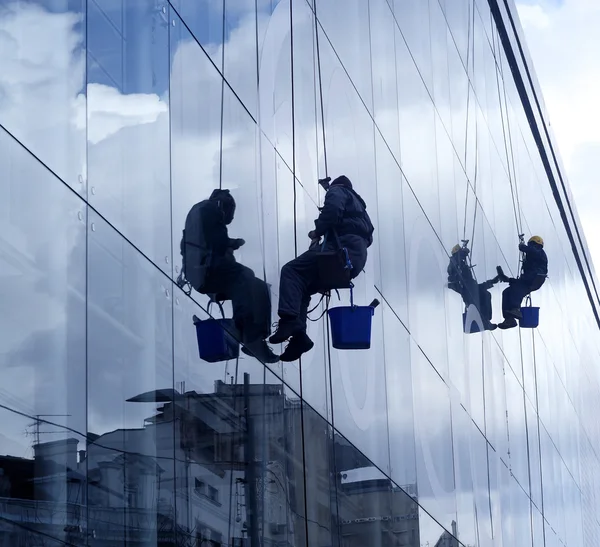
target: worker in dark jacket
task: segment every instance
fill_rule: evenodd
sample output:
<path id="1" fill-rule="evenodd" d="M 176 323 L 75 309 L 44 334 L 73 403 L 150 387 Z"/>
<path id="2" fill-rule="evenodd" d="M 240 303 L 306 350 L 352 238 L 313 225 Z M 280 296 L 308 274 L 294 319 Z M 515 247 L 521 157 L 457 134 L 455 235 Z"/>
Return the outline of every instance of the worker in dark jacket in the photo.
<path id="1" fill-rule="evenodd" d="M 212 295 L 216 298 L 232 301 L 233 318 L 243 346 L 242 351 L 266 363 L 273 363 L 279 360 L 264 340 L 269 336 L 271 329 L 271 308 L 269 287 L 264 280 L 257 278 L 251 269 L 237 262 L 233 252 L 245 244 L 244 239 L 229 239 L 227 226 L 231 223 L 234 217 L 236 206 L 235 200 L 227 189 L 215 189 L 209 199 L 194 205 L 188 214 L 181 247 L 185 277 L 195 290 L 203 294 Z"/>
<path id="2" fill-rule="evenodd" d="M 448 287 L 461 295 L 466 307 L 474 305 L 480 315 L 483 326 L 485 330 L 492 330 L 496 329 L 497 325 L 491 322 L 492 316 L 492 297 L 489 291 L 490 288 L 499 281 L 499 276 L 479 284 L 473 276 L 472 268 L 467 263 L 467 258 L 469 254 L 469 249 L 465 246 L 461 246 L 457 244 L 453 247 L 449 264 L 447 269 L 448 275 Z"/>
<path id="3" fill-rule="evenodd" d="M 313 347 L 313 343 L 306 333 L 307 312 L 310 302 L 311 295 L 321 291 L 324 280 L 319 279 L 318 254 L 323 251 L 336 251 L 340 247 L 346 249 L 351 266 L 348 281 L 359 275 L 367 261 L 367 249 L 373 242 L 373 227 L 366 210 L 366 203 L 353 189 L 352 183 L 347 177 L 342 175 L 334 180 L 328 187 L 319 217 L 315 221 L 315 229 L 308 234 L 311 244 L 309 250 L 284 265 L 281 271 L 278 314 L 280 319 L 277 331 L 270 339 L 271 343 L 282 343 L 289 339 L 289 343 L 281 357 L 281 361 L 294 361 Z"/>
<path id="4" fill-rule="evenodd" d="M 539 289 L 545 282 L 548 272 L 548 258 L 543 248 L 544 244 L 543 239 L 539 236 L 532 236 L 526 244 L 522 242 L 519 246 L 519 250 L 524 254 L 524 259 L 522 264 L 521 275 L 516 279 L 501 275 L 499 280 L 510 283 L 508 287 L 504 290 L 502 296 L 502 310 L 505 320 L 497 326 L 502 329 L 509 329 L 517 326 L 517 319 L 523 318 L 520 309 L 523 298 L 529 294 Z"/>

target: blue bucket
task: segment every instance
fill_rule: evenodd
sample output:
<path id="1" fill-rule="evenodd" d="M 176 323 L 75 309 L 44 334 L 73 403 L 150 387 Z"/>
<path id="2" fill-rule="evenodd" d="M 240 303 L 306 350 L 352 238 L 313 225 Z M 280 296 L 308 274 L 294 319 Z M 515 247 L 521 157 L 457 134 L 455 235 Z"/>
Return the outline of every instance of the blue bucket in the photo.
<path id="1" fill-rule="evenodd" d="M 522 317 L 519 322 L 521 328 L 537 328 L 539 324 L 539 307 L 534 307 L 530 305 L 521 308 Z"/>
<path id="2" fill-rule="evenodd" d="M 354 349 L 369 349 L 371 345 L 371 336 L 372 318 L 374 314 L 374 307 L 370 306 L 348 306 L 333 308 L 328 311 L 331 327 L 332 344 L 334 348 L 343 350 Z"/>
<path id="3" fill-rule="evenodd" d="M 233 319 L 214 319 L 200 320 L 194 314 L 193 319 L 196 330 L 199 353 L 199 357 L 203 360 L 211 363 L 224 361 L 239 358 L 239 342 L 231 333 L 236 332 L 236 328 Z M 222 315 L 223 313 L 222 306 L 219 305 Z"/>

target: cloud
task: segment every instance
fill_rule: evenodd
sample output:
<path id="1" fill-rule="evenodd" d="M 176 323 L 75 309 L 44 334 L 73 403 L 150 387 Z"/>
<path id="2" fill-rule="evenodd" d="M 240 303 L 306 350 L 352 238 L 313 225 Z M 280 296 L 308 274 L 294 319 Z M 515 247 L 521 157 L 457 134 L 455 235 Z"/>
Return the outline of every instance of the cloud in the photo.
<path id="1" fill-rule="evenodd" d="M 518 8 L 529 48 L 548 112 L 550 125 L 556 139 L 585 232 L 590 235 L 597 233 L 600 228 L 600 224 L 594 204 L 600 202 L 600 187 L 597 183 L 597 177 L 600 166 L 600 157 L 592 152 L 600 143 L 598 128 L 600 124 L 600 110 L 597 105 L 600 94 L 600 69 L 597 59 L 597 53 L 600 49 L 600 3 L 588 0 L 566 0 L 560 4 L 541 2 L 531 5 L 520 2 Z M 595 263 L 600 263 L 600 246 L 594 237 L 589 237 L 588 242 Z"/>

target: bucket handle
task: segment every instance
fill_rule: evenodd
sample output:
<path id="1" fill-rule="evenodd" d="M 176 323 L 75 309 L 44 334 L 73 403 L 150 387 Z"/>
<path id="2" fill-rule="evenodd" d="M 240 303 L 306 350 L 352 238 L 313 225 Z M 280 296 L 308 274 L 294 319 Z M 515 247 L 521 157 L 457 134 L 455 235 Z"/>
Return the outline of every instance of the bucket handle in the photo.
<path id="1" fill-rule="evenodd" d="M 527 295 L 525 303 L 525 307 L 532 307 L 532 305 L 531 294 Z"/>
<path id="2" fill-rule="evenodd" d="M 221 302 L 216 301 L 212 299 L 210 299 L 207 308 L 207 312 L 210 316 L 210 310 L 213 303 L 217 304 L 217 305 L 219 308 L 221 315 L 221 316 L 224 320 L 225 317 L 224 310 L 222 305 Z"/>

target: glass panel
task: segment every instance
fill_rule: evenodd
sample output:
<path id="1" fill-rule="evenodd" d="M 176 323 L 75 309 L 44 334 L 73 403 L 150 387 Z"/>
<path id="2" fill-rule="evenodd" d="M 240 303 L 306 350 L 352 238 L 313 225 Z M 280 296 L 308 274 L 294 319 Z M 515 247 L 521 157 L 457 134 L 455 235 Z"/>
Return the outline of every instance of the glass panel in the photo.
<path id="1" fill-rule="evenodd" d="M 452 431 L 454 467 L 456 486 L 457 515 L 458 529 L 458 538 L 464 545 L 476 545 L 475 502 L 472 457 L 472 446 L 473 438 L 481 435 L 463 407 L 459 403 L 457 398 L 452 398 Z"/>
<path id="2" fill-rule="evenodd" d="M 373 91 L 373 112 L 375 121 L 387 145 L 398 163 L 400 159 L 400 145 L 398 95 L 401 84 L 398 78 L 398 71 L 396 63 L 396 48 L 405 46 L 387 0 L 370 0 L 369 5 L 370 26 Z M 407 55 L 405 60 L 410 60 Z M 378 164 L 380 159 L 378 154 Z M 378 188 L 380 183 L 378 179 Z"/>
<path id="3" fill-rule="evenodd" d="M 405 184 L 403 188 L 403 211 L 406 247 L 405 251 L 408 277 L 409 331 L 443 378 L 448 377 L 448 355 L 447 350 L 445 310 L 447 256 L 441 248 L 437 237 L 409 187 Z"/>
<path id="4" fill-rule="evenodd" d="M 509 469 L 488 444 L 488 451 L 490 494 L 490 507 L 491 521 L 484 526 L 485 532 L 485 541 L 481 542 L 486 545 L 510 545 L 514 543 L 513 537 L 514 533 L 510 512 L 510 493 L 509 489 L 510 473 Z M 486 508 L 485 513 L 485 518 L 488 519 L 488 513 Z M 491 536 L 490 533 L 490 524 L 491 526 Z"/>
<path id="5" fill-rule="evenodd" d="M 369 3 L 361 0 L 334 0 L 316 3 L 316 13 L 322 30 L 321 43 L 321 55 L 324 51 L 324 44 L 329 42 L 359 94 L 366 107 L 371 111 L 373 103 L 371 72 L 372 56 L 371 58 L 369 23 Z M 324 72 L 323 77 L 323 84 L 325 89 L 329 88 L 329 82 L 333 83 L 331 72 Z M 338 99 L 343 98 L 344 94 L 337 94 Z M 348 39 L 350 35 L 352 39 Z"/>
<path id="6" fill-rule="evenodd" d="M 486 441 L 482 433 L 477 429 L 473 429 L 471 449 L 473 483 L 475 496 L 475 504 L 474 508 L 475 514 L 477 534 L 481 543 L 488 546 L 493 539 L 492 520 L 492 510 L 498 508 L 498 499 L 501 493 L 501 467 L 498 460 Z"/>
<path id="7" fill-rule="evenodd" d="M 417 482 L 413 401 L 413 385 L 410 354 L 411 348 L 409 335 L 404 326 L 399 322 L 398 317 L 390 307 L 384 304 L 381 311 L 383 318 L 383 331 L 386 387 L 390 453 L 390 475 L 394 481 L 407 491 L 412 492 Z"/>
<path id="8" fill-rule="evenodd" d="M 0 8 L 0 50 L 2 54 L 0 117 L 3 128 L 10 132 L 59 177 L 80 194 L 86 195 L 86 91 L 85 87 L 86 9 L 84 0 L 64 1 L 2 2 Z"/>
<path id="9" fill-rule="evenodd" d="M 306 501 L 308 536 L 306 545 L 337 545 L 340 539 L 339 509 L 337 487 L 339 483 L 340 470 L 336 465 L 334 454 L 334 440 L 339 436 L 334 431 L 331 425 L 327 422 L 308 405 L 302 404 L 304 423 L 303 424 L 305 449 L 303 462 L 305 471 L 306 491 Z M 297 545 L 305 545 L 298 541 Z"/>
<path id="10" fill-rule="evenodd" d="M 441 5 L 444 10 L 456 49 L 459 53 L 463 64 L 467 67 L 468 51 L 470 40 L 472 33 L 470 29 L 472 17 L 473 4 L 473 0 L 442 0 Z"/>
<path id="11" fill-rule="evenodd" d="M 544 538 L 544 526 L 543 517 L 539 511 L 534 507 L 532 507 L 532 521 L 533 543 L 533 547 L 545 547 Z"/>
<path id="12" fill-rule="evenodd" d="M 522 488 L 529 491 L 529 478 L 525 412 L 524 407 L 524 395 L 523 390 L 517 379 L 510 369 L 506 368 L 505 373 L 508 429 L 509 433 L 510 461 L 511 471 L 519 482 Z"/>
<path id="13" fill-rule="evenodd" d="M 87 115 L 88 129 L 89 201 L 119 231 L 166 272 L 171 272 L 171 243 L 169 235 L 171 227 L 170 198 L 169 117 L 169 32 L 166 8 L 154 10 L 145 2 L 138 0 L 127 2 L 108 0 L 93 0 L 88 3 L 88 24 Z"/>
<path id="14" fill-rule="evenodd" d="M 143 540 L 145 545 L 156 545 L 163 534 L 172 534 L 176 528 L 173 516 L 175 510 L 173 445 L 175 417 L 172 410 L 172 403 L 177 396 L 173 389 L 172 284 L 165 276 L 95 213 L 89 213 L 88 267 L 88 306 L 87 373 L 88 405 L 87 420 L 88 442 L 86 457 L 88 486 L 89 524 L 97 541 L 121 540 L 126 542 Z"/>
<path id="15" fill-rule="evenodd" d="M 430 4 L 429 0 L 395 0 L 392 2 L 396 20 L 402 32 L 403 36 L 414 59 L 421 78 L 430 92 L 433 96 L 432 59 L 431 46 L 430 17 Z"/>
<path id="16" fill-rule="evenodd" d="M 393 485 L 391 481 L 360 452 L 341 435 L 336 434 L 334 447 L 337 475 L 339 479 L 337 486 L 337 495 L 340 524 L 340 533 L 344 545 L 387 545 L 392 543 L 398 531 L 393 517 L 396 510 L 402 505 L 402 513 L 416 512 L 417 504 L 401 490 Z"/>
<path id="17" fill-rule="evenodd" d="M 438 2 L 433 1 L 429 3 L 430 19 L 430 29 L 432 61 L 433 94 L 435 106 L 444 124 L 446 131 L 451 134 L 452 115 L 451 110 L 448 53 L 448 47 L 454 48 L 453 44 L 448 44 L 447 36 L 448 30 L 447 23 L 442 10 Z"/>
<path id="18" fill-rule="evenodd" d="M 225 1 L 199 0 L 192 2 L 185 0 L 171 0 L 171 16 L 177 18 L 181 18 L 187 30 L 202 47 L 218 69 L 222 71 L 223 61 L 224 26 L 223 27 Z"/>
<path id="19" fill-rule="evenodd" d="M 250 114 L 256 121 L 258 112 L 258 66 L 257 41 L 258 37 L 257 26 L 258 18 L 268 21 L 271 14 L 271 2 L 240 2 L 236 0 L 223 0 L 225 12 L 223 21 L 224 25 L 223 46 L 223 75 L 228 84 Z"/>
<path id="20" fill-rule="evenodd" d="M 67 187 L 4 130 L 0 129 L 0 303 L 0 368 L 2 375 L 0 394 L 0 472 L 1 520 L 0 543 L 8 545 L 47 545 L 82 544 L 87 541 L 88 528 L 85 489 L 86 419 L 85 360 L 86 356 L 85 277 L 85 204 Z"/>
<path id="21" fill-rule="evenodd" d="M 450 529 L 452 521 L 456 521 L 456 504 L 454 466 L 452 448 L 452 428 L 450 406 L 450 396 L 448 388 L 431 364 L 416 344 L 411 343 L 411 358 L 413 381 L 418 500 L 420 505 L 448 528 Z"/>
<path id="22" fill-rule="evenodd" d="M 258 27 L 258 57 L 259 71 L 258 75 L 259 87 L 259 105 L 260 109 L 259 122 L 261 129 L 269 140 L 279 153 L 283 161 L 291 169 L 293 165 L 293 137 L 292 94 L 292 69 L 291 56 L 292 40 L 290 30 L 290 0 L 282 0 L 277 2 L 271 1 L 272 9 L 270 17 L 259 16 Z"/>
<path id="23" fill-rule="evenodd" d="M 531 504 L 525 493 L 515 481 L 511 480 L 511 502 L 510 506 L 515 538 L 520 538 L 519 541 L 523 541 L 524 545 L 530 545 L 532 542 L 531 517 Z"/>
<path id="24" fill-rule="evenodd" d="M 539 510 L 542 506 L 541 463 L 540 458 L 540 452 L 538 426 L 538 417 L 530 401 L 526 398 L 526 409 L 527 431 L 528 442 L 529 464 L 529 469 L 531 485 L 531 499 Z"/>

